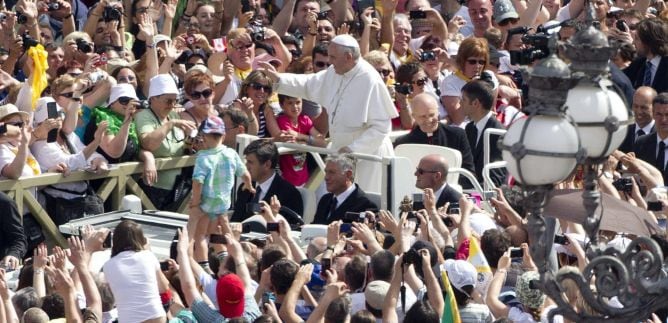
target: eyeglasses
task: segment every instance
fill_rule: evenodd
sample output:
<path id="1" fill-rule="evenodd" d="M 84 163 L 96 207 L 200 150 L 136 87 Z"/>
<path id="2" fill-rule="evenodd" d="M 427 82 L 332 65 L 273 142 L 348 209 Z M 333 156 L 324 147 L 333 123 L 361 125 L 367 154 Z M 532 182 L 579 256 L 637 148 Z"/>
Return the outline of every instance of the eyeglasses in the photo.
<path id="1" fill-rule="evenodd" d="M 250 44 L 244 44 L 240 45 L 232 46 L 233 47 L 237 50 L 250 49 L 253 45 L 253 43 L 248 43 Z"/>
<path id="2" fill-rule="evenodd" d="M 23 128 L 24 124 L 24 122 L 7 122 L 4 124 L 15 126 L 19 128 Z"/>
<path id="3" fill-rule="evenodd" d="M 135 76 L 129 75 L 128 76 L 118 77 L 118 82 L 121 83 L 128 83 L 132 82 L 136 80 Z"/>
<path id="4" fill-rule="evenodd" d="M 426 173 L 436 173 L 439 171 L 435 171 L 425 170 L 420 168 L 416 168 L 416 172 L 418 175 L 422 175 Z"/>
<path id="5" fill-rule="evenodd" d="M 134 98 L 128 97 L 120 97 L 119 96 L 118 101 L 121 105 L 127 106 L 133 99 Z"/>
<path id="6" fill-rule="evenodd" d="M 314 65 L 319 68 L 325 68 L 330 66 L 332 64 L 328 62 L 318 61 L 317 61 L 313 63 L 315 64 Z"/>
<path id="7" fill-rule="evenodd" d="M 76 78 L 77 77 L 81 75 L 83 73 L 76 73 L 72 72 L 70 73 L 66 73 L 69 75 Z"/>
<path id="8" fill-rule="evenodd" d="M 507 18 L 498 23 L 499 26 L 503 27 L 509 24 L 515 24 L 520 20 L 517 18 Z"/>
<path id="9" fill-rule="evenodd" d="M 171 106 L 176 104 L 177 103 L 177 99 L 170 99 L 162 97 L 161 100 L 166 104 Z"/>
<path id="10" fill-rule="evenodd" d="M 268 93 L 272 92 L 272 87 L 267 85 L 265 85 L 258 83 L 254 82 L 249 84 L 249 87 L 253 88 L 253 89 L 258 91 L 263 90 L 263 91 Z"/>
<path id="11" fill-rule="evenodd" d="M 213 91 L 210 89 L 206 89 L 200 92 L 196 91 L 191 91 L 193 92 L 189 95 L 191 96 L 193 100 L 198 100 L 201 98 L 208 98 L 212 95 Z"/>
<path id="12" fill-rule="evenodd" d="M 466 62 L 471 65 L 481 65 L 485 66 L 487 64 L 485 60 L 468 59 Z"/>
<path id="13" fill-rule="evenodd" d="M 428 79 L 429 78 L 425 77 L 420 79 L 419 79 L 412 82 L 414 84 L 418 86 L 423 86 L 427 83 Z"/>
<path id="14" fill-rule="evenodd" d="M 379 69 L 381 70 L 377 70 L 381 75 L 385 77 L 390 76 L 388 75 L 392 72 L 391 71 L 390 69 Z"/>

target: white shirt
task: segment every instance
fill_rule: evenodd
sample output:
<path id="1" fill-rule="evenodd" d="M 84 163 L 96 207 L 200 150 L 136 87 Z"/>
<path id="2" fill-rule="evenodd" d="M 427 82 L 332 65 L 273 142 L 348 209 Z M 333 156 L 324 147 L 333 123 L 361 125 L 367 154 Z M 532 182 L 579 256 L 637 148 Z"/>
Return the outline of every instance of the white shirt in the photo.
<path id="1" fill-rule="evenodd" d="M 259 201 L 263 200 L 266 195 L 266 193 L 269 189 L 276 175 L 275 171 L 270 178 L 269 176 L 269 178 L 263 182 L 258 184 L 258 185 L 261 189 L 260 195 L 258 199 L 258 201 Z"/>
<path id="2" fill-rule="evenodd" d="M 337 199 L 337 203 L 336 207 L 338 208 L 353 192 L 356 188 L 356 186 L 357 185 L 353 184 L 349 187 L 345 190 L 345 191 L 338 195 L 335 195 L 336 201 Z"/>
<path id="3" fill-rule="evenodd" d="M 65 152 L 57 142 L 48 143 L 44 140 L 34 142 L 31 146 L 31 151 L 40 165 L 42 173 L 62 162 L 66 164 L 71 171 L 82 170 L 86 168 L 93 159 L 100 158 L 105 158 L 100 154 L 95 152 L 90 155 L 88 159 L 85 158 L 83 151 L 86 146 L 82 143 L 78 136 L 73 132 L 66 136 L 75 149 L 76 153 Z M 80 182 L 76 182 L 61 184 L 54 184 L 53 187 L 77 192 L 85 192 L 88 186 L 84 180 Z M 53 197 L 58 197 L 70 199 L 82 196 L 61 191 L 48 187 L 43 190 Z"/>
<path id="4" fill-rule="evenodd" d="M 646 125 L 646 126 L 642 128 L 636 123 L 636 133 L 634 134 L 636 141 L 638 138 L 637 131 L 639 130 L 643 130 L 644 134 L 646 135 L 651 133 L 652 131 L 652 127 L 654 127 L 655 122 L 654 120 L 650 120 L 652 121 Z"/>
<path id="5" fill-rule="evenodd" d="M 476 121 L 475 125 L 477 129 L 477 132 L 476 147 L 483 133 L 485 126 L 490 118 L 493 117 L 493 113 L 490 111 L 482 118 L 477 122 Z"/>
<path id="6" fill-rule="evenodd" d="M 146 250 L 138 252 L 130 251 L 122 252 L 113 257 L 104 265 L 103 270 L 116 301 L 116 306 L 118 310 L 119 322 L 139 322 L 160 317 L 165 316 L 165 312 L 162 306 L 157 283 L 157 273 L 160 269 L 159 263 L 154 254 Z"/>
<path id="7" fill-rule="evenodd" d="M 445 182 L 439 189 L 434 192 L 434 195 L 437 202 L 438 200 L 441 195 L 443 191 L 447 186 L 447 182 Z"/>
<path id="8" fill-rule="evenodd" d="M 338 150 L 343 147 L 347 147 L 354 152 L 373 155 L 381 157 L 395 155 L 389 136 L 392 127 L 390 119 L 399 117 L 386 85 L 374 67 L 364 60 L 360 58 L 354 67 L 349 71 L 341 75 L 337 74 L 332 65 L 326 70 L 313 74 L 298 74 L 284 73 L 280 75 L 277 88 L 277 93 L 310 100 L 328 108 L 330 136 L 332 142 L 331 149 Z M 381 173 L 377 163 L 362 161 L 357 162 L 356 176 L 357 182 L 365 191 L 380 192 Z"/>

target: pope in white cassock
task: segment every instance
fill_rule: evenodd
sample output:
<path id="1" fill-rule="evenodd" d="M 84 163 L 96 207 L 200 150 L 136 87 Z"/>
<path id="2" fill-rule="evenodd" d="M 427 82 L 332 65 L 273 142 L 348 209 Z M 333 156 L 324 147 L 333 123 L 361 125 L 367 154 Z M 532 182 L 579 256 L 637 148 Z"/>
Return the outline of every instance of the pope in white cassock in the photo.
<path id="1" fill-rule="evenodd" d="M 331 65 L 328 69 L 315 74 L 308 75 L 284 73 L 279 74 L 270 69 L 268 74 L 275 78 L 277 85 L 276 91 L 281 94 L 310 100 L 326 107 L 329 114 L 329 132 L 333 148 L 341 153 L 352 152 L 381 156 L 393 156 L 393 149 L 389 136 L 391 129 L 391 119 L 398 116 L 389 93 L 380 75 L 370 64 L 360 57 L 360 49 L 357 41 L 349 35 L 339 35 L 332 40 L 328 48 L 328 54 Z M 381 178 L 381 165 L 377 163 L 360 160 L 356 166 L 356 181 L 365 191 L 380 192 Z"/>

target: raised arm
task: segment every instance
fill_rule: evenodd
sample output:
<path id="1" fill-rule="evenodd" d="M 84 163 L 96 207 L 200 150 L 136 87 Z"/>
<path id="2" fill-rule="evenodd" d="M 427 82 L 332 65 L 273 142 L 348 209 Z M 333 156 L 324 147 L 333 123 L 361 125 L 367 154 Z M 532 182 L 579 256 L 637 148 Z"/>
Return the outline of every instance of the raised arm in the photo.
<path id="1" fill-rule="evenodd" d="M 190 242 L 188 237 L 188 233 L 186 227 L 182 230 L 179 230 L 179 239 L 177 245 L 178 253 L 177 258 L 180 268 L 179 273 L 179 277 L 181 281 L 181 287 L 187 304 L 193 304 L 196 299 L 201 297 L 196 285 L 191 268 L 188 252 Z"/>
<path id="2" fill-rule="evenodd" d="M 274 18 L 273 23 L 271 28 L 279 35 L 285 35 L 288 31 L 292 22 L 292 16 L 293 16 L 297 0 L 288 0 L 284 2 L 283 6 L 277 16 Z"/>
<path id="3" fill-rule="evenodd" d="M 68 239 L 70 250 L 69 259 L 76 269 L 79 276 L 86 300 L 87 307 L 98 317 L 102 318 L 102 305 L 100 293 L 89 269 L 90 257 L 91 257 L 90 253 L 86 248 L 84 242 L 80 240 L 78 236 L 73 236 Z"/>
<path id="4" fill-rule="evenodd" d="M 313 269 L 313 265 L 310 263 L 300 267 L 289 289 L 284 298 L 283 303 L 279 311 L 279 315 L 284 322 L 291 323 L 298 323 L 303 321 L 296 313 L 295 311 L 298 299 L 302 289 L 310 280 Z"/>

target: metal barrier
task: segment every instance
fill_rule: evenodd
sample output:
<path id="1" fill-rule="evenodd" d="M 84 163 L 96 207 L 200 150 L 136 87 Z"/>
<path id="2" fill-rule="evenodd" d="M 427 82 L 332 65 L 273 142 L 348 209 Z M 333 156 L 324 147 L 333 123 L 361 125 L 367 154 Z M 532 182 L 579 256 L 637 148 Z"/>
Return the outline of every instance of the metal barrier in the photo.
<path id="1" fill-rule="evenodd" d="M 484 162 L 485 168 L 488 168 L 487 172 L 483 171 L 484 182 L 485 190 L 492 190 L 495 186 L 491 180 L 491 178 L 488 182 L 489 174 L 489 170 L 493 168 L 501 168 L 505 167 L 505 163 L 501 166 L 495 162 L 495 167 L 488 167 L 490 164 L 490 159 L 491 139 L 491 135 L 497 135 L 502 136 L 508 131 L 504 129 L 489 128 L 484 131 L 483 135 L 484 153 Z M 494 145 L 498 144 L 495 141 Z"/>
<path id="2" fill-rule="evenodd" d="M 56 243 L 62 247 L 67 247 L 67 243 L 48 214 L 33 195 L 26 190 L 35 187 L 41 187 L 49 185 L 98 179 L 105 179 L 104 183 L 99 187 L 97 193 L 105 202 L 110 196 L 113 210 L 119 210 L 123 196 L 128 192 L 136 195 L 141 199 L 144 209 L 156 209 L 148 197 L 141 189 L 138 183 L 133 179 L 132 175 L 143 173 L 143 163 L 134 162 L 109 165 L 111 169 L 107 172 L 99 174 L 94 174 L 84 171 L 73 171 L 68 176 L 58 173 L 48 173 L 30 177 L 22 177 L 17 180 L 0 180 L 0 191 L 5 191 L 16 203 L 21 213 L 25 204 L 26 206 L 40 224 L 44 233 Z M 158 171 L 193 166 L 196 156 L 182 156 L 184 157 L 156 158 L 156 167 Z M 179 207 L 178 212 L 185 212 L 189 199 L 189 195 Z"/>

